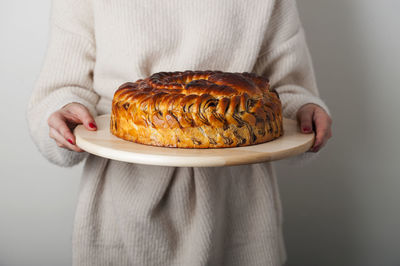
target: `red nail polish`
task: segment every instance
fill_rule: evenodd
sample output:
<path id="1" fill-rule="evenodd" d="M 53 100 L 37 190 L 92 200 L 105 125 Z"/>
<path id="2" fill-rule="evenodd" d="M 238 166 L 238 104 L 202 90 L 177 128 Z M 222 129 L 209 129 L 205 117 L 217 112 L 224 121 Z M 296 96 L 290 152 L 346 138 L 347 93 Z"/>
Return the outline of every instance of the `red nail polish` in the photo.
<path id="1" fill-rule="evenodd" d="M 94 128 L 96 128 L 96 125 L 95 124 L 91 122 L 90 124 L 89 122 L 89 127 Z"/>
<path id="2" fill-rule="evenodd" d="M 72 140 L 71 139 L 67 139 L 68 142 L 72 144 L 74 144 Z"/>
<path id="3" fill-rule="evenodd" d="M 305 132 L 309 132 L 312 130 L 308 127 L 303 127 L 303 131 Z"/>

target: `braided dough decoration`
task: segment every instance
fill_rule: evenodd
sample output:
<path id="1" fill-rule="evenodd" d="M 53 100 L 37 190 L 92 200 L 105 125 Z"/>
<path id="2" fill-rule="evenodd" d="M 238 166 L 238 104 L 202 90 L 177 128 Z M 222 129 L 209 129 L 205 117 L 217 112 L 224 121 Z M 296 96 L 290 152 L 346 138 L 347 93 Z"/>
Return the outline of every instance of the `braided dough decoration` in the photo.
<path id="1" fill-rule="evenodd" d="M 185 148 L 214 148 L 244 146 L 266 142 L 277 138 L 283 134 L 282 117 L 282 106 L 276 91 L 270 88 L 268 79 L 248 72 L 236 73 L 217 71 L 186 71 L 182 72 L 162 72 L 156 73 L 147 78 L 138 80 L 134 83 L 130 82 L 121 85 L 114 95 L 112 103 L 111 126 L 110 124 L 111 133 L 120 138 L 138 143 L 150 145 Z"/>

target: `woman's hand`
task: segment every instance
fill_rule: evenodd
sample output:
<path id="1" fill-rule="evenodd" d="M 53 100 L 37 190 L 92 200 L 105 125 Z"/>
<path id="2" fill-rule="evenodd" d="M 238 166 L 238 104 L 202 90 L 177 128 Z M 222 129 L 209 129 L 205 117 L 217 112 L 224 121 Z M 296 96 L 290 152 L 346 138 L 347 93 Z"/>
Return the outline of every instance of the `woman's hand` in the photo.
<path id="1" fill-rule="evenodd" d="M 50 128 L 49 136 L 54 139 L 59 147 L 65 148 L 70 150 L 80 152 L 84 152 L 76 144 L 74 135 L 72 134 L 72 130 L 79 124 L 83 124 L 86 129 L 93 131 L 97 130 L 97 125 L 96 127 L 95 121 L 87 108 L 83 105 L 79 103 L 71 103 L 64 106 L 56 112 L 52 113 L 48 119 L 48 124 Z"/>
<path id="2" fill-rule="evenodd" d="M 314 131 L 316 135 L 315 141 L 313 147 L 309 151 L 313 152 L 317 152 L 327 143 L 328 139 L 332 137 L 331 127 L 332 121 L 329 115 L 325 111 L 324 109 L 319 106 L 315 104 L 305 104 L 298 110 L 297 114 L 297 118 L 300 125 L 301 131 L 303 133 L 311 133 Z"/>

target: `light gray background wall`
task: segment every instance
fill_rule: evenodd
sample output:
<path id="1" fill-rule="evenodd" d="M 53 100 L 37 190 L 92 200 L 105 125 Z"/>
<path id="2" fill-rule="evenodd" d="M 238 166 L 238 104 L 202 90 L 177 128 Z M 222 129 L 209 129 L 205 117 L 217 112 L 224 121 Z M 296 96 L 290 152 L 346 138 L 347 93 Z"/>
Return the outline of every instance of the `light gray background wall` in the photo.
<path id="1" fill-rule="evenodd" d="M 279 179 L 284 211 L 286 244 L 289 257 L 288 265 L 313 266 L 389 266 L 400 265 L 400 177 L 400 130 L 399 121 L 400 75 L 399 70 L 400 48 L 400 2 L 396 0 L 337 0 L 333 1 L 299 0 L 298 4 L 314 61 L 321 96 L 331 108 L 334 122 L 334 137 L 316 160 L 304 167 L 294 167 L 285 162 L 278 162 Z M 0 80 L 2 95 L 0 110 L 1 121 L 0 144 L 0 265 L 58 266 L 71 264 L 71 234 L 81 165 L 72 169 L 59 168 L 45 161 L 38 152 L 29 137 L 25 117 L 26 105 L 34 82 L 39 72 L 47 44 L 48 24 L 50 0 L 34 1 L 0 1 Z"/>

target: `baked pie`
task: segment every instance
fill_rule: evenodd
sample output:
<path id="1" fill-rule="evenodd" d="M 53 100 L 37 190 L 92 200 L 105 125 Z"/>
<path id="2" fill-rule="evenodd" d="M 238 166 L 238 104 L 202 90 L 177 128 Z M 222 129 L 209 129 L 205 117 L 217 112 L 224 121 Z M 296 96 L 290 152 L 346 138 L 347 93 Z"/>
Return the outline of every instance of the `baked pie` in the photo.
<path id="1" fill-rule="evenodd" d="M 118 89 L 113 96 L 110 129 L 112 134 L 125 140 L 148 145 L 185 148 L 218 148 L 244 146 L 262 143 L 276 139 L 283 134 L 282 117 L 282 106 L 277 92 L 270 88 L 268 79 L 249 72 L 238 73 L 215 71 L 186 71 L 182 72 L 161 72 L 153 74 L 149 77 L 132 82 L 123 83 Z"/>

